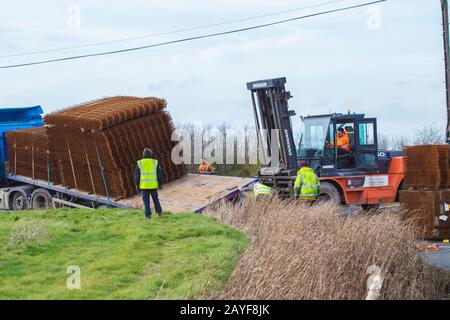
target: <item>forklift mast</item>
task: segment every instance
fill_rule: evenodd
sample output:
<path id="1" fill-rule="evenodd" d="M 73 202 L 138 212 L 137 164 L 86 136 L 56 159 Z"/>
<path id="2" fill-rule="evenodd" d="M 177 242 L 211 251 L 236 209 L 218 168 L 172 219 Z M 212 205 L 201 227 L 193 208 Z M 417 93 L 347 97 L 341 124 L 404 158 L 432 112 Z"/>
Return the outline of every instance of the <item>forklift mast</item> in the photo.
<path id="1" fill-rule="evenodd" d="M 295 176 L 298 170 L 297 155 L 293 134 L 292 126 L 290 117 L 295 116 L 295 111 L 289 110 L 288 101 L 292 96 L 285 89 L 286 78 L 280 78 L 256 81 L 247 83 L 247 87 L 251 92 L 254 113 L 258 139 L 262 154 L 267 155 L 272 159 L 269 166 L 262 167 L 260 171 L 260 175 L 280 175 Z M 274 150 L 272 147 L 275 141 L 271 141 L 271 137 L 275 137 L 278 136 L 279 155 L 273 154 Z M 273 160 L 278 156 L 279 163 L 275 164 Z M 263 133 L 268 133 L 267 140 L 262 135 Z"/>

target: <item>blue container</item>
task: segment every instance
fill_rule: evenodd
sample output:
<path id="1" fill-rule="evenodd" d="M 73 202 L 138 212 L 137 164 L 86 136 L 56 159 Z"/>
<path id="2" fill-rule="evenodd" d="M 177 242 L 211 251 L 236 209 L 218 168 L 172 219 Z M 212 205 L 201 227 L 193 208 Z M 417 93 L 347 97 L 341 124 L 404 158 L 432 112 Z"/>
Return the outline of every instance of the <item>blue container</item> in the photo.
<path id="1" fill-rule="evenodd" d="M 7 146 L 4 133 L 8 131 L 43 126 L 43 121 L 42 117 L 43 111 L 41 106 L 32 106 L 34 107 L 16 108 L 0 108 L 0 179 L 5 179 L 5 163 L 8 158 L 7 153 Z"/>

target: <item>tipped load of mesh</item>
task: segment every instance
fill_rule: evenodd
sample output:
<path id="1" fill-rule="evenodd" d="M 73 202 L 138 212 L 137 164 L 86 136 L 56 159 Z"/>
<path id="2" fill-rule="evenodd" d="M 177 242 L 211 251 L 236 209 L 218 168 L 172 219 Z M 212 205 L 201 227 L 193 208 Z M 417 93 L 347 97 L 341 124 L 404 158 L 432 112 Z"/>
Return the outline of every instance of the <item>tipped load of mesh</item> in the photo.
<path id="1" fill-rule="evenodd" d="M 151 148 L 155 157 L 161 165 L 166 183 L 187 174 L 184 165 L 175 165 L 171 160 L 170 155 L 175 142 L 171 142 L 171 136 L 174 129 L 170 115 L 165 111 L 166 105 L 165 100 L 154 98 L 113 97 L 86 103 L 47 115 L 44 120 L 48 137 L 49 162 L 54 164 L 51 168 L 52 183 L 94 194 L 106 196 L 116 199 L 129 197 L 136 194 L 133 169 L 137 161 L 142 158 L 142 152 L 144 148 Z M 12 166 L 11 155 L 19 149 L 18 144 L 11 151 L 8 139 L 8 149 L 10 156 L 10 166 Z"/>
<path id="2" fill-rule="evenodd" d="M 450 180 L 449 169 L 449 155 L 450 149 L 448 145 L 421 145 L 423 146 L 406 147 L 404 151 L 406 158 L 406 172 L 404 186 L 407 190 L 400 191 L 400 202 L 404 204 L 410 210 L 402 212 L 402 219 L 405 221 L 413 221 L 422 232 L 425 238 L 432 239 L 448 239 L 450 236 L 450 190 L 448 189 Z"/>

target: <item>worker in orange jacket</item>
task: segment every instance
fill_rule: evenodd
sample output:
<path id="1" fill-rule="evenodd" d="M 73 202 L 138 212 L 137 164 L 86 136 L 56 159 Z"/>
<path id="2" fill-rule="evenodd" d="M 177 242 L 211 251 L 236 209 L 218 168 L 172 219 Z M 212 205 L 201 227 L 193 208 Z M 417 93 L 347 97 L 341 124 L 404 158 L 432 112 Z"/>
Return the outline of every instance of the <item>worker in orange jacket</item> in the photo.
<path id="1" fill-rule="evenodd" d="M 210 164 L 209 163 L 206 159 L 202 159 L 202 161 L 200 165 L 199 164 L 198 172 L 201 174 L 206 174 L 213 173 L 215 172 L 215 168 Z"/>
<path id="2" fill-rule="evenodd" d="M 336 140 L 336 144 L 339 154 L 344 153 L 350 153 L 350 148 L 349 137 L 346 131 L 342 128 L 338 128 L 337 131 L 336 136 L 337 134 Z M 333 141 L 329 141 L 326 145 L 326 147 L 330 149 L 334 147 L 334 143 Z"/>
<path id="3" fill-rule="evenodd" d="M 349 138 L 347 132 L 342 128 L 338 128 L 337 131 L 337 139 L 336 137 L 337 147 L 338 149 L 344 151 L 348 153 L 350 152 L 350 147 Z"/>

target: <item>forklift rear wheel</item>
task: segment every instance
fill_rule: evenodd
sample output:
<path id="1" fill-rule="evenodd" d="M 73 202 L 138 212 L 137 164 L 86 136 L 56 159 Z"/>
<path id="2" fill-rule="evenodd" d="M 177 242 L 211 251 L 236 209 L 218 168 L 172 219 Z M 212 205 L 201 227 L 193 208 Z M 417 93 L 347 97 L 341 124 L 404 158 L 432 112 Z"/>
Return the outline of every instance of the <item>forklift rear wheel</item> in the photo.
<path id="1" fill-rule="evenodd" d="M 15 211 L 27 210 L 28 208 L 27 200 L 25 195 L 20 192 L 15 192 L 12 198 L 12 209 Z"/>
<path id="2" fill-rule="evenodd" d="M 341 203 L 341 199 L 340 194 L 338 190 L 333 184 L 326 182 L 321 182 L 320 187 L 320 193 L 318 201 L 320 203 L 326 202 L 330 201 L 336 204 L 340 204 Z"/>

